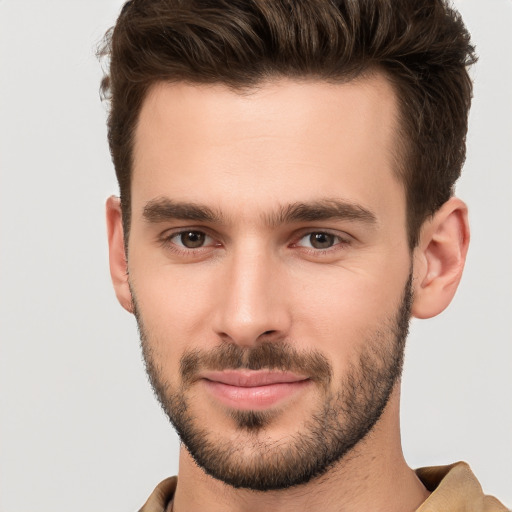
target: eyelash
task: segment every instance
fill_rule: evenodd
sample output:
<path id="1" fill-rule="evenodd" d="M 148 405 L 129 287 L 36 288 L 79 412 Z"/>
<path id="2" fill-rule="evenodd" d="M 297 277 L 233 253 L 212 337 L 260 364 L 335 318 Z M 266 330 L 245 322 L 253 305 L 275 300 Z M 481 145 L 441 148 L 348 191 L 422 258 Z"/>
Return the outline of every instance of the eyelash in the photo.
<path id="1" fill-rule="evenodd" d="M 339 234 L 334 233 L 327 230 L 314 230 L 302 233 L 296 242 L 292 243 L 292 247 L 300 247 L 304 251 L 306 251 L 310 254 L 317 256 L 332 254 L 338 250 L 344 249 L 350 245 L 351 241 L 348 235 L 344 237 Z M 312 236 L 313 235 L 327 235 L 335 239 L 333 245 L 329 247 L 322 249 L 311 247 L 307 247 L 298 245 L 299 242 L 304 239 Z"/>
<path id="2" fill-rule="evenodd" d="M 162 246 L 167 249 L 179 255 L 189 256 L 202 254 L 216 246 L 220 246 L 222 244 L 218 243 L 212 245 L 202 246 L 195 248 L 188 248 L 184 246 L 181 246 L 173 242 L 173 239 L 177 238 L 188 233 L 194 233 L 201 234 L 213 240 L 215 240 L 213 236 L 210 235 L 202 229 L 187 229 L 185 230 L 181 230 L 169 233 L 164 233 L 159 239 Z"/>
<path id="3" fill-rule="evenodd" d="M 304 231 L 288 246 L 294 248 L 298 248 L 307 253 L 314 256 L 331 255 L 335 252 L 347 248 L 351 243 L 351 237 L 348 235 L 345 237 L 327 230 L 311 230 Z M 159 239 L 162 246 L 178 255 L 187 256 L 199 256 L 213 249 L 222 245 L 220 242 L 195 248 L 187 248 L 173 242 L 173 239 L 180 237 L 188 233 L 195 233 L 200 234 L 215 241 L 215 237 L 209 234 L 203 229 L 197 229 L 191 228 L 189 229 L 176 231 L 169 233 L 164 233 Z M 332 246 L 324 249 L 319 249 L 312 247 L 307 247 L 299 245 L 300 241 L 313 235 L 326 235 L 334 237 L 335 241 Z"/>

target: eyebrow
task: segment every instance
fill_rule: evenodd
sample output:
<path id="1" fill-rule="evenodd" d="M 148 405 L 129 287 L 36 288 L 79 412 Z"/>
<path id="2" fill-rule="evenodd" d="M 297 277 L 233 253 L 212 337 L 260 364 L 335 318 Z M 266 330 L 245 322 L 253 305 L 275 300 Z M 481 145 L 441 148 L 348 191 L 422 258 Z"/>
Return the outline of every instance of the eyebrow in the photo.
<path id="1" fill-rule="evenodd" d="M 369 225 L 377 225 L 377 217 L 371 210 L 358 204 L 338 199 L 324 199 L 306 203 L 298 202 L 279 207 L 276 211 L 263 215 L 264 222 L 271 227 L 301 222 L 311 222 L 327 220 L 343 220 L 363 222 Z M 207 206 L 190 202 L 179 202 L 166 197 L 160 197 L 147 202 L 143 210 L 143 218 L 150 223 L 156 223 L 174 220 L 182 220 L 220 224 L 225 224 L 226 220 L 222 214 L 213 210 Z"/>
<path id="2" fill-rule="evenodd" d="M 143 210 L 143 216 L 146 221 L 153 223 L 161 222 L 178 219 L 179 220 L 185 220 L 201 222 L 221 223 L 221 215 L 216 213 L 207 206 L 186 202 L 177 202 L 165 197 L 161 197 L 148 201 Z"/>
<path id="3" fill-rule="evenodd" d="M 338 220 L 359 221 L 371 225 L 377 224 L 377 217 L 371 210 L 361 205 L 346 201 L 337 199 L 324 199 L 306 203 L 298 202 L 280 208 L 277 212 L 270 215 L 267 219 L 267 223 L 272 226 L 283 224 L 298 222 L 310 222 L 328 220 Z"/>

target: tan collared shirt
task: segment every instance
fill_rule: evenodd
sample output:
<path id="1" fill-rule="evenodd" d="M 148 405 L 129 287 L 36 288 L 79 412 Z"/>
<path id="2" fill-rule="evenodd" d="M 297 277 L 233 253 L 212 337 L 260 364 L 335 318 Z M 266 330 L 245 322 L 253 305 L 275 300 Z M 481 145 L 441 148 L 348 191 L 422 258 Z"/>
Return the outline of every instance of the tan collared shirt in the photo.
<path id="1" fill-rule="evenodd" d="M 494 497 L 483 494 L 482 488 L 466 462 L 459 462 L 448 466 L 427 467 L 416 470 L 418 476 L 428 490 L 432 492 L 428 499 L 415 512 L 511 512 Z M 155 489 L 139 512 L 165 512 L 166 508 L 173 498 L 177 482 L 177 477 L 170 477 L 161 482 Z"/>

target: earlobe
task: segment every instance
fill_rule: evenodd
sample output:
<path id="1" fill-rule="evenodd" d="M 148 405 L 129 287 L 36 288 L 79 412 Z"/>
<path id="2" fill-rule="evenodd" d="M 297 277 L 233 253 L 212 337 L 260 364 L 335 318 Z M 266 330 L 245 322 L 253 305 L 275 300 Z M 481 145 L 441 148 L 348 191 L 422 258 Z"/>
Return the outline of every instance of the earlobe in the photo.
<path id="1" fill-rule="evenodd" d="M 412 315 L 417 318 L 428 318 L 438 315 L 449 305 L 458 287 L 462 274 L 466 258 L 469 242 L 469 229 L 467 207 L 464 202 L 457 198 L 453 197 L 446 202 L 435 214 L 431 219 L 426 221 L 421 230 L 419 243 L 414 252 L 414 300 L 412 308 Z"/>
<path id="2" fill-rule="evenodd" d="M 128 280 L 128 270 L 124 244 L 124 237 L 121 208 L 119 198 L 112 196 L 107 199 L 106 206 L 106 214 L 108 238 L 109 250 L 109 260 L 111 277 L 116 295 L 121 306 L 129 312 L 133 314 L 133 303 Z"/>

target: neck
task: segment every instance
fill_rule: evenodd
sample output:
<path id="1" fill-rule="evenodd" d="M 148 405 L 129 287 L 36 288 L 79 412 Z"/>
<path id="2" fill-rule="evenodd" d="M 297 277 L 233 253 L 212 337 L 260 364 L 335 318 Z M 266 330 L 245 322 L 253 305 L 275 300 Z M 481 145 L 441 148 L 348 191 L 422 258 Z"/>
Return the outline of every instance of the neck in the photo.
<path id="1" fill-rule="evenodd" d="M 207 475 L 196 464 L 186 449 L 181 446 L 179 476 L 174 501 L 173 512 L 255 512 L 267 509 L 276 512 L 300 511 L 317 512 L 382 512 L 392 510 L 396 512 L 411 512 L 417 509 L 429 494 L 415 474 L 407 465 L 402 454 L 399 424 L 399 392 L 397 386 L 382 416 L 371 432 L 348 454 L 325 474 L 305 484 L 289 489 L 264 492 L 233 488 Z"/>

